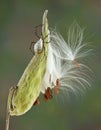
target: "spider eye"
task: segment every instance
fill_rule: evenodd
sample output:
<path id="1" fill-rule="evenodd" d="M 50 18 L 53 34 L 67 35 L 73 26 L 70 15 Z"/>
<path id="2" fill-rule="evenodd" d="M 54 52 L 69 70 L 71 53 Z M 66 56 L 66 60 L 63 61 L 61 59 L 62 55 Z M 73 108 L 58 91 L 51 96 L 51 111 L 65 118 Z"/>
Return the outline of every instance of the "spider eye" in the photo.
<path id="1" fill-rule="evenodd" d="M 34 51 L 35 53 L 39 53 L 42 52 L 43 46 L 43 40 L 40 38 L 36 43 L 34 46 Z"/>

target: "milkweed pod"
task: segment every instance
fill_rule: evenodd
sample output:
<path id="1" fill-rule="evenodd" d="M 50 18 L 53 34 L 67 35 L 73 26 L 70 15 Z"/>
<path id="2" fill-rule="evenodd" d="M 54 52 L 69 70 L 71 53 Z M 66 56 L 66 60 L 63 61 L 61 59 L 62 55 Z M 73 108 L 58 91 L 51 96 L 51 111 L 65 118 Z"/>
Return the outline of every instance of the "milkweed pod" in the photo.
<path id="1" fill-rule="evenodd" d="M 49 41 L 48 39 L 49 37 L 47 37 L 45 40 L 41 40 L 40 38 L 40 41 L 36 43 L 35 48 L 36 51 L 42 47 L 42 43 L 44 46 L 44 48 L 41 53 L 36 53 L 35 57 L 34 55 L 33 57 L 26 68 L 19 81 L 17 85 L 18 86 L 11 89 L 10 90 L 8 98 L 8 113 L 12 116 L 18 116 L 23 114 L 27 112 L 32 107 L 36 100 L 39 96 L 41 89 L 41 85 L 46 69 L 46 62 L 47 56 L 46 52 L 48 51 L 48 44 L 44 43 Z M 47 9 L 44 13 L 42 23 L 42 37 L 43 39 L 46 35 L 48 36 L 48 32 L 49 32 L 48 26 L 47 13 L 48 13 Z"/>

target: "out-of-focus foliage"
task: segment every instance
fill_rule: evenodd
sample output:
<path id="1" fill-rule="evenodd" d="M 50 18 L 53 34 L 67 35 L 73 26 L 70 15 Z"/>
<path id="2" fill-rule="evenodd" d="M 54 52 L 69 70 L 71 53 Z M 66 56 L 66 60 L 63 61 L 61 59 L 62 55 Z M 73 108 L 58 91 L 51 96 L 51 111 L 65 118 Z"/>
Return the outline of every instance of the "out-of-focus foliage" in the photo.
<path id="1" fill-rule="evenodd" d="M 87 91 L 86 91 L 85 95 L 81 97 L 79 95 L 76 99 L 72 94 L 70 99 L 66 101 L 60 101 L 60 99 L 56 100 L 55 97 L 50 101 L 46 103 L 44 102 L 42 97 L 40 105 L 36 107 L 34 106 L 29 112 L 22 116 L 16 117 L 11 117 L 11 130 L 34 130 L 32 129 L 41 130 L 91 130 L 101 130 L 101 1 L 99 0 L 50 0 L 39 1 L 33 0 L 21 0 L 23 1 L 17 0 L 1 0 L 0 3 L 0 130 L 4 130 L 5 124 L 6 105 L 7 99 L 8 91 L 10 87 L 16 85 L 22 73 L 32 56 L 31 51 L 30 53 L 29 47 L 31 42 L 34 38 L 34 27 L 40 24 L 43 13 L 45 9 L 49 10 L 48 16 L 49 22 L 51 27 L 56 27 L 62 33 L 65 38 L 67 37 L 67 32 L 68 28 L 73 22 L 75 19 L 79 23 L 81 27 L 85 27 L 85 39 L 90 42 L 91 48 L 94 48 L 93 55 L 89 55 L 88 59 L 85 59 L 87 63 L 93 71 L 92 76 L 91 74 L 92 79 L 91 84 L 92 82 L 92 87 Z"/>

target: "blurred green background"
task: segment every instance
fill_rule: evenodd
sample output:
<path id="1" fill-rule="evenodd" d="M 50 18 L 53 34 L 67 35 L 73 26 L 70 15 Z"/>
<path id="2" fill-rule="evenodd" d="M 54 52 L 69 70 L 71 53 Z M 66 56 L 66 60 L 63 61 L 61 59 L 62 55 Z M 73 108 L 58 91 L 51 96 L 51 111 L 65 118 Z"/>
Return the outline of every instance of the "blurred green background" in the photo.
<path id="1" fill-rule="evenodd" d="M 10 130 L 101 130 L 101 0 L 0 0 L 0 130 L 4 130 L 5 128 L 6 105 L 8 92 L 9 88 L 16 85 L 25 68 L 30 60 L 32 56 L 31 52 L 29 51 L 29 47 L 31 42 L 34 38 L 34 34 L 33 34 L 35 26 L 40 24 L 44 10 L 47 9 L 49 10 L 48 16 L 50 27 L 56 27 L 66 39 L 68 27 L 73 23 L 74 19 L 79 23 L 81 27 L 86 27 L 85 32 L 85 38 L 89 41 L 91 46 L 94 50 L 93 53 L 86 61 L 89 66 L 93 71 L 92 78 L 92 88 L 87 91 L 83 97 L 79 96 L 76 98 L 72 94 L 70 100 L 64 98 L 63 100 L 55 98 L 55 97 L 50 101 L 46 103 L 42 100 L 40 105 L 35 107 L 33 106 L 31 110 L 22 116 L 16 117 L 12 117 L 10 123 Z"/>

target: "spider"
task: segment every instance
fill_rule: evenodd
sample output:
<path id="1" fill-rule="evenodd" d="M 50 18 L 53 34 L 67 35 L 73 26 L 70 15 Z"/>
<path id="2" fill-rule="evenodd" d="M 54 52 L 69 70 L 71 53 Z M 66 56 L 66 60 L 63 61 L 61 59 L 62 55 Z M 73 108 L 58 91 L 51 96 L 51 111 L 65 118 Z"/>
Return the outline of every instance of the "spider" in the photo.
<path id="1" fill-rule="evenodd" d="M 31 42 L 30 47 L 29 48 L 34 55 L 35 55 L 35 53 L 41 54 L 40 53 L 44 50 L 45 52 L 45 48 L 44 43 L 48 43 L 50 42 L 45 42 L 45 40 L 49 35 L 49 34 L 44 37 L 43 36 L 42 32 L 41 31 L 41 36 L 39 36 L 37 32 L 38 32 L 38 28 L 41 27 L 42 29 L 43 24 L 39 25 L 35 27 L 35 32 L 34 30 L 35 35 L 38 40 L 36 41 Z"/>

